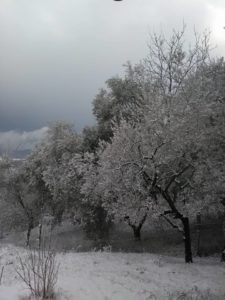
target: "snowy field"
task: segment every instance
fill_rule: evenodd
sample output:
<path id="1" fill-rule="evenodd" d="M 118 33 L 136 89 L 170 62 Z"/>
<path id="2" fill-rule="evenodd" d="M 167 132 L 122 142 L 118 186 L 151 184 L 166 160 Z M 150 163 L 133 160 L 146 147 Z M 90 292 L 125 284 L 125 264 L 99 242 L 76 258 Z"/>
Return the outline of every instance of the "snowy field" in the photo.
<path id="1" fill-rule="evenodd" d="M 58 253 L 57 258 L 60 263 L 60 269 L 58 281 L 56 289 L 57 293 L 57 299 L 68 300 L 99 300 L 114 299 L 118 300 L 131 299 L 139 300 L 146 299 L 202 299 L 225 299 L 225 266 L 219 262 L 218 257 L 204 258 L 195 258 L 195 264 L 185 264 L 182 258 L 177 258 L 147 254 L 99 252 L 77 253 Z M 26 250 L 10 245 L 5 245 L 0 248 L 0 266 L 5 266 L 2 282 L 0 289 L 0 300 L 12 300 L 27 299 L 28 292 L 16 273 L 15 270 L 18 255 L 22 257 L 26 254 Z M 191 297 L 182 298 L 182 292 Z"/>

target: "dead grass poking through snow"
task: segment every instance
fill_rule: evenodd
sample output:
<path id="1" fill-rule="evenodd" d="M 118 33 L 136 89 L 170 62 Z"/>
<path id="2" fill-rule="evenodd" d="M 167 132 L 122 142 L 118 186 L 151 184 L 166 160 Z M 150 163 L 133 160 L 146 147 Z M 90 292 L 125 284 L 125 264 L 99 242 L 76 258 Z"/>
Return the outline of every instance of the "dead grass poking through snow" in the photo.
<path id="1" fill-rule="evenodd" d="M 225 298 L 225 294 L 222 296 L 218 296 L 214 294 L 208 289 L 205 291 L 201 291 L 196 285 L 192 290 L 185 292 L 178 292 L 170 293 L 168 296 L 168 300 L 224 300 Z"/>

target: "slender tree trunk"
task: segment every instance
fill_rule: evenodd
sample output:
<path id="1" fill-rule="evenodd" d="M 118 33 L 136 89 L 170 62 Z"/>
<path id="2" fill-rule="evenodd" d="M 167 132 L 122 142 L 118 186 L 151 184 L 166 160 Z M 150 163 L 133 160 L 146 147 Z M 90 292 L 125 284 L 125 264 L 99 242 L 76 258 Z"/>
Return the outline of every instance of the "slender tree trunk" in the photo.
<path id="1" fill-rule="evenodd" d="M 197 254 L 196 252 L 197 256 L 201 257 L 202 256 L 200 244 L 201 238 L 201 214 L 199 213 L 197 213 L 197 219 L 196 217 L 197 225 Z"/>
<path id="2" fill-rule="evenodd" d="M 184 233 L 184 238 L 185 254 L 185 262 L 187 263 L 191 263 L 193 262 L 192 258 L 191 241 L 190 230 L 189 221 L 188 217 L 184 217 L 180 220 L 182 220 Z"/>
<path id="3" fill-rule="evenodd" d="M 39 250 L 41 248 L 42 240 L 42 223 L 40 223 L 39 226 L 39 231 L 38 242 Z"/>
<path id="4" fill-rule="evenodd" d="M 223 237 L 224 241 L 224 245 L 223 250 L 221 256 L 221 262 L 225 262 L 225 218 L 224 220 L 223 225 L 223 229 L 224 239 Z"/>
<path id="5" fill-rule="evenodd" d="M 28 225 L 27 231 L 26 246 L 29 246 L 30 240 L 31 230 L 33 229 L 33 225 L 34 224 L 30 223 Z"/>
<path id="6" fill-rule="evenodd" d="M 26 246 L 29 246 L 30 240 L 31 231 L 34 227 L 34 223 L 33 216 L 30 216 L 28 221 L 27 236 L 26 242 Z"/>
<path id="7" fill-rule="evenodd" d="M 221 257 L 221 262 L 225 262 L 225 213 L 224 211 L 223 222 L 223 236 L 224 246 Z M 225 205 L 225 199 L 224 202 L 221 203 Z"/>

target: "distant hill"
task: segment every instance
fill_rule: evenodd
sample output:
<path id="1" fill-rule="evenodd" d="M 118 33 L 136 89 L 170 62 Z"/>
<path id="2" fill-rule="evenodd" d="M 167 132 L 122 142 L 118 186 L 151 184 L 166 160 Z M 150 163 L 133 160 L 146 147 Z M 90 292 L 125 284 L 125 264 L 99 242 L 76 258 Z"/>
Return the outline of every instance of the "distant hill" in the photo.
<path id="1" fill-rule="evenodd" d="M 26 159 L 31 152 L 31 150 L 30 149 L 22 150 L 15 150 L 11 151 L 8 153 L 4 152 L 6 151 L 1 151 L 1 148 L 0 151 L 0 157 L 5 155 L 6 154 L 11 158 L 17 160 L 21 160 Z"/>
<path id="2" fill-rule="evenodd" d="M 15 159 L 23 159 L 27 158 L 27 157 L 31 152 L 31 150 L 27 149 L 25 150 L 16 150 L 12 152 L 11 157 Z"/>

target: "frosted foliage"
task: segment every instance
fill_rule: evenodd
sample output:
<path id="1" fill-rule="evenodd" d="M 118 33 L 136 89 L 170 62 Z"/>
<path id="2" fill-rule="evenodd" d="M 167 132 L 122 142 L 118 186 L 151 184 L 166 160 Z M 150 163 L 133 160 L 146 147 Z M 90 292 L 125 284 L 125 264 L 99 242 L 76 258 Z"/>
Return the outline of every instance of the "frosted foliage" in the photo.
<path id="1" fill-rule="evenodd" d="M 79 188 L 78 179 L 82 172 L 82 161 L 80 153 L 81 138 L 74 130 L 72 125 L 62 122 L 56 122 L 50 126 L 45 139 L 33 152 L 29 160 L 32 165 L 32 169 L 34 173 L 34 182 L 37 184 L 42 184 L 42 188 L 47 188 L 49 194 L 46 205 L 51 208 L 52 213 L 61 216 L 58 218 L 61 218 L 63 212 L 70 207 L 72 208 L 76 203 L 79 192 Z"/>
<path id="2" fill-rule="evenodd" d="M 168 104 L 159 96 L 155 107 L 151 101 L 146 107 L 145 115 L 143 120 L 133 125 L 124 120 L 118 125 L 114 125 L 112 141 L 107 145 L 101 156 L 99 173 L 100 175 L 98 188 L 105 197 L 105 206 L 119 217 L 132 214 L 135 220 L 136 214 L 144 209 L 154 208 L 154 211 L 163 211 L 169 208 L 168 203 L 162 200 L 161 190 L 166 190 L 170 195 L 178 211 L 190 217 L 198 211 L 204 210 L 210 207 L 215 210 L 221 210 L 219 196 L 224 190 L 224 169 L 223 165 L 224 149 L 224 102 L 223 94 L 224 88 L 221 82 L 224 77 L 224 63 L 222 59 L 203 66 L 194 75 L 196 85 L 190 86 L 193 77 L 189 78 L 179 96 L 175 95 L 170 103 L 168 112 Z M 189 93 L 189 103 L 184 97 Z M 214 85 L 219 85 L 218 91 Z M 149 182 L 142 175 L 148 178 Z M 215 179 L 212 184 L 212 178 Z"/>
<path id="3" fill-rule="evenodd" d="M 101 167 L 100 170 L 100 177 L 99 188 L 104 195 L 105 199 L 104 204 L 105 207 L 119 218 L 124 218 L 125 216 L 129 216 L 133 223 L 139 223 L 140 220 L 150 207 L 150 200 L 146 192 L 142 189 L 143 180 L 139 171 L 138 167 L 134 165 L 130 167 L 129 162 L 137 161 L 138 157 L 137 141 L 136 138 L 135 133 L 128 124 L 124 122 L 122 131 L 116 131 L 120 129 L 115 129 L 113 143 L 108 145 L 106 149 L 103 153 L 100 162 Z"/>

